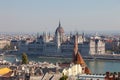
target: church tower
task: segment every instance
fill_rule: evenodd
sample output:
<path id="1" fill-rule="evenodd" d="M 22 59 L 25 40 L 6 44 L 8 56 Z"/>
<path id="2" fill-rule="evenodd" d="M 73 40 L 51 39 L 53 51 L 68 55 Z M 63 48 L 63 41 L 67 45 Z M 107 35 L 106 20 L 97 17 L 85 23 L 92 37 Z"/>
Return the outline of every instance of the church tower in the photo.
<path id="1" fill-rule="evenodd" d="M 76 64 L 85 65 L 85 63 L 81 55 L 80 56 L 80 52 L 78 50 L 78 39 L 76 38 L 78 38 L 75 34 L 74 39 L 75 37 L 74 43 L 73 56 L 73 63 Z"/>
<path id="2" fill-rule="evenodd" d="M 78 49 L 78 43 L 77 39 L 78 41 L 77 37 L 78 38 L 75 34 L 74 38 L 75 37 L 74 43 L 73 56 L 73 61 L 74 65 L 81 65 L 83 71 L 81 72 L 89 74 L 91 73 L 87 66 L 80 53 Z"/>
<path id="3" fill-rule="evenodd" d="M 72 65 L 71 63 L 69 68 L 63 70 L 63 74 L 69 76 L 74 76 L 82 74 L 91 74 L 91 73 L 89 69 L 83 59 L 82 56 L 81 56 L 79 51 L 78 50 L 78 39 L 76 38 L 78 38 L 76 34 L 74 37 L 74 43 L 73 54 L 73 58 Z"/>

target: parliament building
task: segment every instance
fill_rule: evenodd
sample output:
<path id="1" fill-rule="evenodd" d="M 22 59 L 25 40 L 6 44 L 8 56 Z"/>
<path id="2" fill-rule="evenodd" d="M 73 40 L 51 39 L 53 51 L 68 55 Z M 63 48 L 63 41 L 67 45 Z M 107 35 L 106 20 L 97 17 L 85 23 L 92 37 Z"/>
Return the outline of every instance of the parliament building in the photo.
<path id="1" fill-rule="evenodd" d="M 96 35 L 91 37 L 86 37 L 83 32 L 83 34 L 77 34 L 79 33 L 66 35 L 62 26 L 61 25 L 60 21 L 59 24 L 56 30 L 55 29 L 55 33 L 56 34 L 52 35 L 45 33 L 41 34 L 43 35 L 38 35 L 36 39 L 32 42 L 28 42 L 24 40 L 21 40 L 20 44 L 19 45 L 19 51 L 21 52 L 25 52 L 29 54 L 38 54 L 42 55 L 55 56 L 72 56 L 74 45 L 75 36 L 77 37 L 78 47 L 78 49 L 82 56 L 94 55 L 99 54 L 97 55 L 101 54 L 105 54 L 105 42 L 101 39 L 102 38 Z"/>

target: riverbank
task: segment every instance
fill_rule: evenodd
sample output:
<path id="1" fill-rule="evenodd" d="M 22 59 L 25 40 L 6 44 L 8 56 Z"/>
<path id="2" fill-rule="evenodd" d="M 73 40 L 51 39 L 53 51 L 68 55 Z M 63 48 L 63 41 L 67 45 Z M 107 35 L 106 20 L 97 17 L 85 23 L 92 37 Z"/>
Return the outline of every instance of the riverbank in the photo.
<path id="1" fill-rule="evenodd" d="M 110 72 L 120 72 L 120 62 L 118 59 L 117 61 L 111 60 L 100 60 L 96 59 L 96 60 L 91 59 L 89 60 L 90 59 L 85 59 L 85 61 L 87 65 L 93 74 L 104 74 L 104 73 L 109 71 Z M 29 61 L 42 62 L 47 62 L 55 64 L 57 63 L 64 62 L 71 62 L 72 60 L 72 58 L 62 58 L 48 57 L 34 56 L 28 56 L 29 60 Z M 12 56 L 7 56 L 6 55 L 5 60 L 9 61 L 13 61 L 16 59 Z M 16 56 L 17 59 L 21 59 L 21 56 Z"/>
<path id="2" fill-rule="evenodd" d="M 114 61 L 120 61 L 120 55 L 91 55 L 87 56 L 83 56 L 83 59 L 88 60 L 101 60 Z M 32 54 L 28 54 L 27 53 L 28 57 L 32 58 L 37 57 L 41 58 L 42 57 L 47 59 L 48 58 L 58 58 L 62 60 L 63 59 L 67 59 L 72 60 L 72 57 L 68 56 L 70 57 L 64 56 L 60 56 L 46 55 L 42 55 Z M 5 54 L 3 55 L 7 56 L 20 57 L 21 57 L 21 54 Z"/>

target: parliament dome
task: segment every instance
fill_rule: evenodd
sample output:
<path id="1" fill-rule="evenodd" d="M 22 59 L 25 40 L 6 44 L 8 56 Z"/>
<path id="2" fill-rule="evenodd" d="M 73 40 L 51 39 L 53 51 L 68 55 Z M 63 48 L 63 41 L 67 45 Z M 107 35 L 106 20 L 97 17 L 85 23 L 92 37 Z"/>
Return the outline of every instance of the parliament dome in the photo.
<path id="1" fill-rule="evenodd" d="M 64 33 L 64 29 L 61 27 L 61 23 L 59 21 L 59 25 L 56 30 L 55 33 L 59 32 L 60 33 Z"/>

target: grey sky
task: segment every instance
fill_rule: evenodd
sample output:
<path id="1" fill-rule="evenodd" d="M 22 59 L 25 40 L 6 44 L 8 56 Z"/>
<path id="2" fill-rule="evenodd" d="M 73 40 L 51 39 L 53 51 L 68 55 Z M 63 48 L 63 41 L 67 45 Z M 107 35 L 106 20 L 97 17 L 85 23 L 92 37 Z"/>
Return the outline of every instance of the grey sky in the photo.
<path id="1" fill-rule="evenodd" d="M 0 3 L 0 32 L 41 32 L 45 31 L 50 32 L 54 32 L 58 25 L 59 19 L 60 19 L 62 25 L 65 31 L 107 31 L 119 31 L 120 29 L 120 0 L 1 0 Z"/>

